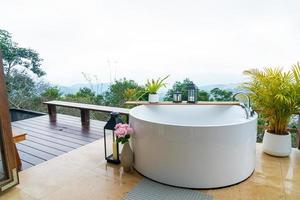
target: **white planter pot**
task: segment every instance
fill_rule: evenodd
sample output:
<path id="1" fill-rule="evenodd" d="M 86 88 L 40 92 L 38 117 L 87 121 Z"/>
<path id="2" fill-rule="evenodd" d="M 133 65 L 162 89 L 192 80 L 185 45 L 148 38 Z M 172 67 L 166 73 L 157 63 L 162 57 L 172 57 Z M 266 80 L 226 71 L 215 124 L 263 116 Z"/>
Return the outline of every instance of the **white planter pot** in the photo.
<path id="1" fill-rule="evenodd" d="M 159 97 L 158 94 L 149 94 L 148 99 L 149 102 L 152 103 L 157 103 L 159 101 Z"/>
<path id="2" fill-rule="evenodd" d="M 268 154 L 275 156 L 281 156 L 279 157 L 289 156 L 289 155 L 291 152 L 291 137 L 290 133 L 287 135 L 280 135 L 272 134 L 266 131 L 265 132 L 263 139 L 263 151 Z"/>

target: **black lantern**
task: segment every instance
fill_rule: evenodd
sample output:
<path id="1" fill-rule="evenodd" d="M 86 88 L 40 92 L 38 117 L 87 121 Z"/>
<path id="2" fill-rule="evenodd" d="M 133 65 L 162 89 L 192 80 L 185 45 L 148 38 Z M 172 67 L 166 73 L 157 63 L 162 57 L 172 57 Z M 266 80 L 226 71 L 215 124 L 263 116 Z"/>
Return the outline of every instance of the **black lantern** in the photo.
<path id="1" fill-rule="evenodd" d="M 190 103 L 196 103 L 197 101 L 198 96 L 197 92 L 198 92 L 197 88 L 195 84 L 191 84 L 187 87 L 188 93 L 188 98 L 187 102 Z"/>
<path id="2" fill-rule="evenodd" d="M 176 90 L 173 94 L 173 101 L 174 103 L 178 103 L 182 102 L 182 93 L 180 91 Z"/>
<path id="3" fill-rule="evenodd" d="M 107 122 L 104 127 L 104 141 L 105 159 L 106 159 L 108 163 L 118 164 L 120 163 L 119 154 L 119 145 L 116 140 L 117 138 L 117 137 L 114 132 L 116 124 L 120 123 L 124 123 L 123 122 L 119 117 L 119 113 L 115 112 L 113 112 L 110 114 L 110 118 Z M 108 142 L 109 143 L 111 143 L 111 148 L 108 148 L 109 146 Z M 112 153 L 108 153 L 108 151 L 110 152 Z M 109 138 L 110 136 L 110 140 Z"/>

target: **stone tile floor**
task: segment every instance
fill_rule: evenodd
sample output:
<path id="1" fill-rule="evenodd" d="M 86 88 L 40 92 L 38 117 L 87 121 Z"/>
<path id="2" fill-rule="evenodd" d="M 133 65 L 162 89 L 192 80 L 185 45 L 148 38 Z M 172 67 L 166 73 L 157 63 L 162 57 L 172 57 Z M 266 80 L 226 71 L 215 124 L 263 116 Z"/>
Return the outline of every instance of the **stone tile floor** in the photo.
<path id="1" fill-rule="evenodd" d="M 104 159 L 103 138 L 90 144 L 84 146 L 23 171 L 19 173 L 20 181 L 19 185 L 0 196 L 0 200 L 75 200 L 79 199 L 96 200 L 106 199 L 117 200 L 121 199 L 125 195 L 142 179 L 142 176 L 133 171 L 132 173 L 123 173 L 122 169 L 118 166 L 106 164 Z M 293 200 L 300 200 L 300 150 L 294 149 L 290 157 L 284 158 L 273 157 L 262 153 L 261 145 L 257 143 L 257 155 L 256 170 L 250 178 L 243 182 L 234 186 L 221 189 L 207 190 L 201 190 L 213 196 L 214 200 L 256 200 L 260 199 L 265 200 L 275 200 L 280 199 Z"/>

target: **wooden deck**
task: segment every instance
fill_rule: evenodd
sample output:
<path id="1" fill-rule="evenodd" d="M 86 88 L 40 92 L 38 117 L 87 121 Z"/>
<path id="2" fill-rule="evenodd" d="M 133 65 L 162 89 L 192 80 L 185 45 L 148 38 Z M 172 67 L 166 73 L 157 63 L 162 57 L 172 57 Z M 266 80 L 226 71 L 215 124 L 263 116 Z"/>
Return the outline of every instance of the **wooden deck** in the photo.
<path id="1" fill-rule="evenodd" d="M 46 161 L 60 155 L 82 146 L 90 143 L 103 137 L 103 127 L 105 123 L 104 121 L 91 120 L 90 125 L 90 129 L 88 130 L 82 128 L 80 118 L 72 116 L 59 114 L 57 116 L 57 122 L 50 122 L 48 115 L 41 116 L 19 121 L 12 122 L 13 131 L 27 133 L 27 139 L 17 144 L 17 148 L 19 152 L 22 162 L 22 168 L 23 170 Z"/>

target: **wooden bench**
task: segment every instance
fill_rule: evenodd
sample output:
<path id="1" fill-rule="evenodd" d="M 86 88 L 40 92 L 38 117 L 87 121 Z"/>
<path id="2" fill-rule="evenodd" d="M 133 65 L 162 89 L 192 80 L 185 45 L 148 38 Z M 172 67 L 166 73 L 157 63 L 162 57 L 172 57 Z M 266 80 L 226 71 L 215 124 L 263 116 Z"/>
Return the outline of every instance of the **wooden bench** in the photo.
<path id="1" fill-rule="evenodd" d="M 50 121 L 52 122 L 56 122 L 57 118 L 56 106 L 66 107 L 71 108 L 79 109 L 80 110 L 82 126 L 85 128 L 89 128 L 90 122 L 90 111 L 94 111 L 107 113 L 116 112 L 120 113 L 122 115 L 126 116 L 126 120 L 128 123 L 129 109 L 123 108 L 104 106 L 103 106 L 88 104 L 70 102 L 60 101 L 49 101 L 47 102 L 43 102 L 48 106 L 48 110 Z"/>
<path id="2" fill-rule="evenodd" d="M 16 143 L 26 140 L 26 135 L 28 134 L 24 133 L 17 133 L 13 132 L 13 138 L 15 153 L 17 165 L 18 170 L 21 170 L 22 166 L 22 163 L 20 158 L 19 153 L 16 146 Z"/>

